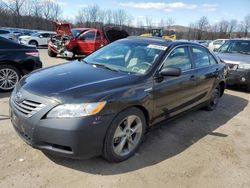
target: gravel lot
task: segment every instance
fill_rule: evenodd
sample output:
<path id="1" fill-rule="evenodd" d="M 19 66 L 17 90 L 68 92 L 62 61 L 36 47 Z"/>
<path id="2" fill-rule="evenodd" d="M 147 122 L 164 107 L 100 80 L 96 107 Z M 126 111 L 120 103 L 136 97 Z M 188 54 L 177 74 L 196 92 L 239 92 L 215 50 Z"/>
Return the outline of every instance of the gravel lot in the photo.
<path id="1" fill-rule="evenodd" d="M 8 114 L 8 103 L 9 93 L 0 94 L 0 187 L 24 187 L 22 188 L 34 187 L 105 187 L 109 188 L 114 187 L 201 187 L 250 187 L 250 106 L 249 102 L 250 98 L 250 94 L 238 89 L 226 91 L 216 111 L 210 112 L 200 110 L 191 112 L 180 118 L 152 130 L 146 135 L 146 139 L 135 156 L 124 162 L 117 164 L 111 164 L 105 161 L 101 157 L 85 160 L 74 160 L 50 156 L 48 156 L 38 150 L 33 149 L 22 141 L 17 135 L 12 127 Z M 60 58 L 52 58 L 48 57 L 46 49 L 40 49 L 40 55 L 45 67 L 68 61 Z"/>

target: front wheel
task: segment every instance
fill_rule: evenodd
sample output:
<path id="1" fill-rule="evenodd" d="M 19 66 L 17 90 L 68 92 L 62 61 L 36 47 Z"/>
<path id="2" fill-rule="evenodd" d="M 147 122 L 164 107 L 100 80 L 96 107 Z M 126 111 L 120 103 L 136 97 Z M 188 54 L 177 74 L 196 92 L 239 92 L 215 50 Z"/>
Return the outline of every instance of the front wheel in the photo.
<path id="1" fill-rule="evenodd" d="M 48 55 L 51 57 L 56 57 L 57 55 L 58 54 L 53 51 L 49 49 L 48 50 Z"/>
<path id="2" fill-rule="evenodd" d="M 206 110 L 211 111 L 215 110 L 219 102 L 221 95 L 220 86 L 218 86 L 213 90 L 210 100 L 208 102 L 207 106 L 205 108 Z"/>
<path id="3" fill-rule="evenodd" d="M 103 155 L 105 159 L 111 162 L 120 162 L 125 160 L 132 156 L 134 154 L 141 143 L 145 133 L 146 127 L 146 122 L 145 117 L 141 110 L 140 110 L 136 108 L 130 108 L 120 113 L 114 120 L 108 130 L 105 138 L 103 151 Z"/>
<path id="4" fill-rule="evenodd" d="M 0 65 L 0 91 L 11 91 L 15 86 L 17 84 L 21 77 L 20 71 L 16 68 L 14 66 L 8 65 Z"/>

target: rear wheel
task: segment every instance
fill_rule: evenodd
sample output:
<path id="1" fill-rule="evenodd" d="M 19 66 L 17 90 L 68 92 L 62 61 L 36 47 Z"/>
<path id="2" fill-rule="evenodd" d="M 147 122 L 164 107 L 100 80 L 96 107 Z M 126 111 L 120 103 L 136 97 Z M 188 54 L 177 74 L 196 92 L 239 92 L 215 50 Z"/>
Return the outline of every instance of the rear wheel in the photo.
<path id="1" fill-rule="evenodd" d="M 144 115 L 139 109 L 135 108 L 131 108 L 122 112 L 116 117 L 107 131 L 104 143 L 103 155 L 105 159 L 111 162 L 120 162 L 125 160 L 132 156 L 140 145 L 145 133 L 146 125 L 146 121 Z"/>
<path id="2" fill-rule="evenodd" d="M 213 90 L 212 95 L 206 107 L 205 108 L 206 110 L 211 111 L 215 110 L 219 102 L 221 94 L 220 86 L 219 85 Z"/>
<path id="3" fill-rule="evenodd" d="M 29 45 L 32 45 L 38 47 L 38 42 L 33 40 L 29 42 Z"/>
<path id="4" fill-rule="evenodd" d="M 16 68 L 14 66 L 8 65 L 0 65 L 0 91 L 11 91 L 15 86 L 17 84 L 21 77 L 20 71 Z"/>
<path id="5" fill-rule="evenodd" d="M 51 57 L 56 57 L 57 55 L 58 54 L 53 51 L 49 49 L 48 50 L 48 55 Z"/>

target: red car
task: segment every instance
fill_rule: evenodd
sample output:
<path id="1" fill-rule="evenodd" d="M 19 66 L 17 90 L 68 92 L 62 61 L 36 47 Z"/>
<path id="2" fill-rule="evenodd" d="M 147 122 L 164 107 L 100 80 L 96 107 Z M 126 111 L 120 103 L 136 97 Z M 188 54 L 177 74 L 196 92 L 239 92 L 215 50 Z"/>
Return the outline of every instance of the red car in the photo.
<path id="1" fill-rule="evenodd" d="M 48 45 L 48 53 L 50 57 L 55 57 L 59 54 L 68 57 L 73 57 L 76 55 L 87 55 L 93 52 L 103 46 L 116 40 L 128 37 L 128 32 L 116 27 L 104 27 L 103 29 L 85 28 L 77 28 L 71 29 L 70 24 L 66 22 L 63 23 L 59 22 L 53 22 L 55 23 L 57 35 L 50 38 Z"/>

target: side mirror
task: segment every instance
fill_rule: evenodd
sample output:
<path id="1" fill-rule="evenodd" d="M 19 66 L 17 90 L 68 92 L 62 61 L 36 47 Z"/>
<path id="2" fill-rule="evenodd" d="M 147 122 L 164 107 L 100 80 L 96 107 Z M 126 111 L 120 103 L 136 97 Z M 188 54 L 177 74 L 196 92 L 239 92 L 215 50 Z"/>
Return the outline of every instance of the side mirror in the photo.
<path id="1" fill-rule="evenodd" d="M 218 48 L 214 48 L 213 50 L 214 52 L 218 52 Z"/>
<path id="2" fill-rule="evenodd" d="M 166 67 L 168 68 L 164 68 L 160 71 L 160 75 L 163 76 L 180 76 L 181 74 L 181 70 L 182 69 L 178 68 Z"/>

